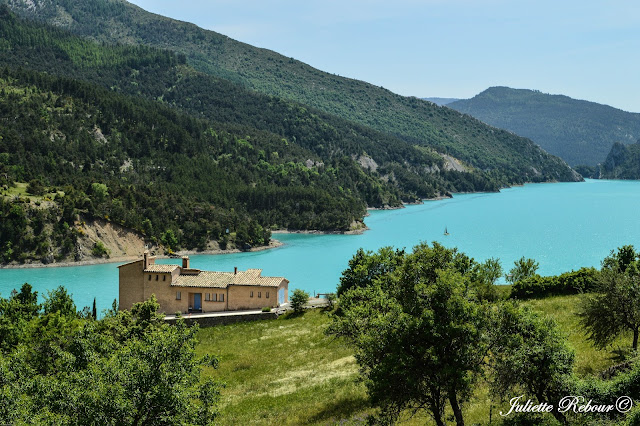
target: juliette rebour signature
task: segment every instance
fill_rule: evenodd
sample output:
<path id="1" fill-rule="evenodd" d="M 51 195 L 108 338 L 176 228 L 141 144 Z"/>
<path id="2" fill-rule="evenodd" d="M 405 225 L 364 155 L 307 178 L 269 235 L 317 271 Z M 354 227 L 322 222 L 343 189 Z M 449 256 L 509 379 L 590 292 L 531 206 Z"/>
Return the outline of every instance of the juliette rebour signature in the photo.
<path id="1" fill-rule="evenodd" d="M 631 397 L 626 396 L 622 396 L 617 399 L 614 404 L 602 404 L 594 403 L 592 399 L 587 399 L 582 396 L 566 396 L 558 401 L 557 408 L 558 412 L 563 413 L 571 412 L 578 413 L 606 413 L 614 411 L 625 413 L 631 410 L 633 406 L 633 401 Z M 507 416 L 513 413 L 538 413 L 551 412 L 555 409 L 554 405 L 544 402 L 535 404 L 529 399 L 524 402 L 524 394 L 510 399 L 510 408 L 508 412 L 499 411 L 501 416 Z"/>

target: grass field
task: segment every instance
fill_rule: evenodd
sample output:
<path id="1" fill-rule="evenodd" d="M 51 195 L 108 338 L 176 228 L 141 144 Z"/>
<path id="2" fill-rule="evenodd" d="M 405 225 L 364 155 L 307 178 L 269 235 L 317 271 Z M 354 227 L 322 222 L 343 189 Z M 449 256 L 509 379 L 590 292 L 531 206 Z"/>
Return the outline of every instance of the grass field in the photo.
<path id="1" fill-rule="evenodd" d="M 220 369 L 205 372 L 225 382 L 219 424 L 358 424 L 374 410 L 368 402 L 364 385 L 358 381 L 358 367 L 352 355 L 352 350 L 341 341 L 323 333 L 330 320 L 326 311 L 318 309 L 297 317 L 281 318 L 277 320 L 239 324 L 201 329 L 198 335 L 199 343 L 197 349 L 200 354 L 211 353 L 220 357 Z M 523 302 L 532 308 L 552 317 L 566 335 L 568 344 L 576 351 L 576 373 L 580 375 L 594 374 L 618 362 L 611 351 L 596 350 L 586 338 L 578 323 L 577 310 L 582 296 L 560 296 Z M 489 396 L 487 387 L 480 383 L 473 398 L 465 407 L 466 424 L 487 424 L 489 420 Z M 403 425 L 430 424 L 428 416 L 421 415 L 404 419 Z M 613 346 L 628 347 L 631 341 L 629 336 L 623 336 Z M 500 407 L 493 407 L 493 420 L 497 419 Z"/>
<path id="2" fill-rule="evenodd" d="M 13 199 L 18 197 L 29 200 L 29 202 L 34 202 L 47 203 L 55 197 L 57 193 L 55 192 L 51 193 L 47 193 L 41 196 L 33 195 L 27 192 L 28 183 L 20 182 L 14 182 L 13 186 L 8 186 L 7 189 L 3 189 L 0 186 L 0 195 L 5 199 Z M 57 191 L 62 195 L 65 194 L 61 191 Z"/>
<path id="3" fill-rule="evenodd" d="M 324 330 L 329 322 L 327 312 L 317 309 L 297 317 L 201 329 L 198 336 L 200 342 L 197 348 L 200 354 L 210 353 L 215 354 L 220 358 L 220 369 L 207 371 L 226 383 L 219 420 L 219 424 L 301 424 L 332 423 L 345 419 L 351 419 L 355 422 L 370 411 L 364 385 L 356 382 L 358 368 L 351 350 L 339 340 L 324 334 Z"/>

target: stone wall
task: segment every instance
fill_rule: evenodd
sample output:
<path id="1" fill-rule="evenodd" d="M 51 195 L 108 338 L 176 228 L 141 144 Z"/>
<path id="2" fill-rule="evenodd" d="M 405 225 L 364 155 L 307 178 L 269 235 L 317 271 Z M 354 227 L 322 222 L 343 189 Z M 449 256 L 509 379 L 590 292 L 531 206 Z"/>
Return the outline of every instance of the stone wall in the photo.
<path id="1" fill-rule="evenodd" d="M 260 312 L 262 313 L 226 315 L 206 316 L 199 316 L 195 315 L 191 317 L 187 315 L 182 317 L 187 325 L 192 325 L 196 323 L 200 325 L 200 327 L 208 327 L 220 325 L 225 325 L 243 322 L 277 319 L 278 316 L 276 312 Z M 169 319 L 164 320 L 173 325 L 176 321 L 174 317 Z"/>

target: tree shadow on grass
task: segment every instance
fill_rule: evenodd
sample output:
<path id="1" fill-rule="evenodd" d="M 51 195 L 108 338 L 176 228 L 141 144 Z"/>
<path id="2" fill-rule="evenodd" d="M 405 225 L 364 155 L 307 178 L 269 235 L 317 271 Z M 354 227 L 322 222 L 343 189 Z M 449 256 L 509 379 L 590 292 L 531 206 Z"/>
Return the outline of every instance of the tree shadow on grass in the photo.
<path id="1" fill-rule="evenodd" d="M 354 423 L 366 423 L 368 414 L 362 411 L 370 411 L 371 407 L 367 396 L 350 396 L 337 399 L 327 404 L 324 408 L 313 414 L 306 420 L 310 424 L 323 423 L 329 421 L 332 423 L 340 423 L 344 420 L 351 421 Z"/>

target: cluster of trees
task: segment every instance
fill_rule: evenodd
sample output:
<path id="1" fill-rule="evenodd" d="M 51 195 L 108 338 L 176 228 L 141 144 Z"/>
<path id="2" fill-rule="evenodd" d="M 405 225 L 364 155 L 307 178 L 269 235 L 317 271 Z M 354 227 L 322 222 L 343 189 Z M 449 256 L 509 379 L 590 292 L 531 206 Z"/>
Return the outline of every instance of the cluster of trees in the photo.
<path id="1" fill-rule="evenodd" d="M 305 154 L 306 158 L 297 158 L 297 162 L 309 159 L 322 164 L 347 158 L 353 163 L 349 169 L 359 168 L 353 159 L 365 155 L 373 159 L 381 168 L 370 173 L 377 178 L 358 176 L 360 185 L 349 185 L 370 207 L 399 206 L 401 201 L 412 201 L 458 190 L 495 190 L 507 182 L 487 178 L 478 172 L 453 174 L 472 174 L 473 178 L 461 178 L 467 185 L 457 188 L 449 177 L 431 171 L 443 168 L 443 158 L 432 150 L 417 148 L 394 136 L 374 130 L 296 103 L 258 94 L 227 81 L 196 72 L 166 51 L 157 50 L 157 59 L 152 58 L 153 49 L 140 47 L 140 53 L 133 47 L 98 45 L 55 29 L 25 22 L 10 16 L 0 23 L 0 31 L 12 48 L 0 54 L 0 64 L 18 67 L 27 62 L 30 69 L 86 80 L 114 91 L 166 104 L 199 118 L 205 117 L 241 137 L 258 132 L 268 132 L 274 140 L 285 141 L 285 145 L 259 147 L 267 158 L 275 152 L 280 156 Z M 99 58 L 117 54 L 121 56 L 119 61 L 109 65 Z M 350 182 L 354 179 L 343 172 L 340 177 Z M 78 53 L 92 49 L 96 52 L 90 55 Z M 37 48 L 31 41 L 38 40 Z"/>
<path id="2" fill-rule="evenodd" d="M 521 394 L 523 403 L 528 400 L 551 403 L 555 407 L 551 414 L 563 424 L 588 418 L 588 414 L 559 411 L 557 403 L 565 395 L 582 395 L 595 401 L 615 401 L 620 394 L 638 398 L 640 364 L 611 380 L 575 377 L 573 373 L 574 354 L 552 320 L 544 318 L 511 300 L 501 300 L 485 288 L 502 274 L 498 260 L 493 259 L 481 264 L 454 249 L 422 243 L 409 252 L 386 247 L 375 253 L 358 251 L 342 275 L 339 289 L 340 305 L 327 332 L 345 338 L 353 347 L 372 402 L 381 409 L 377 420 L 394 423 L 402 414 L 427 411 L 438 425 L 445 425 L 445 412 L 450 410 L 458 425 L 464 425 L 464 408 L 480 381 L 489 385 L 493 405 L 502 403 Z M 596 277 L 595 293 L 586 299 L 581 310 L 581 324 L 597 346 L 604 347 L 623 331 L 633 331 L 636 349 L 640 324 L 640 274 L 638 270 L 640 255 L 629 245 L 608 256 Z M 536 263 L 522 258 L 510 272 L 509 276 L 519 275 L 516 282 L 535 276 Z M 617 411 L 604 414 L 607 420 L 621 420 L 623 414 Z M 585 270 L 566 280 L 578 281 L 593 272 Z M 529 418 L 519 417 L 512 421 L 534 421 L 528 413 Z M 629 421 L 634 422 L 637 413 L 629 416 Z"/>
<path id="3" fill-rule="evenodd" d="M 194 350 L 197 327 L 186 327 L 182 322 L 169 326 L 156 312 L 159 306 L 154 299 L 135 305 L 131 311 L 110 311 L 100 320 L 96 319 L 95 307 L 78 312 L 72 299 L 62 287 L 49 292 L 42 304 L 38 304 L 38 297 L 29 284 L 24 284 L 18 293 L 15 289 L 9 298 L 0 298 L 0 422 L 7 424 L 151 424 L 211 424 L 216 416 L 220 384 L 209 379 L 200 380 L 200 372 L 203 367 L 216 368 L 218 360 L 212 356 L 197 358 Z"/>
<path id="4" fill-rule="evenodd" d="M 33 258 L 49 262 L 52 257 L 64 258 L 74 254 L 78 237 L 78 229 L 73 226 L 75 218 L 73 207 L 65 200 L 48 208 L 30 207 L 22 202 L 6 201 L 0 196 L 0 250 L 0 262 L 23 261 Z"/>
<path id="5" fill-rule="evenodd" d="M 296 103 L 252 92 L 231 82 L 200 73 L 186 64 L 186 56 L 150 47 L 99 44 L 52 27 L 23 21 L 4 7 L 0 11 L 0 30 L 3 45 L 0 54 L 0 112 L 5 119 L 0 127 L 0 184 L 6 191 L 15 182 L 29 182 L 32 196 L 63 191 L 65 195 L 34 209 L 25 204 L 17 229 L 0 233 L 0 255 L 4 261 L 73 256 L 77 240 L 75 220 L 106 219 L 143 233 L 148 238 L 171 248 L 205 248 L 210 240 L 216 240 L 224 247 L 231 243 L 241 248 L 268 243 L 272 228 L 347 230 L 364 216 L 366 207 L 392 206 L 458 191 L 493 191 L 509 183 L 538 179 L 514 173 L 469 171 L 445 171 L 443 157 L 432 149 L 414 146 L 422 142 L 381 132 Z M 10 221 L 9 212 L 18 200 L 5 198 L 2 217 Z M 42 215 L 45 219 L 42 237 L 35 231 Z M 115 10 L 105 3 L 96 10 L 109 14 Z M 95 192 L 96 185 L 102 185 L 107 191 Z M 75 2 L 65 2 L 61 7 L 74 7 Z M 102 24 L 91 29 L 100 33 Z"/>
<path id="6" fill-rule="evenodd" d="M 510 294 L 512 298 L 523 299 L 553 295 L 576 294 L 591 292 L 597 289 L 597 285 L 598 271 L 594 268 L 589 268 L 583 267 L 576 271 L 565 272 L 557 276 L 541 276 L 535 273 L 527 274 L 518 279 L 513 279 L 513 274 L 510 277 L 513 283 Z M 517 266 L 513 269 L 521 270 Z"/>
<path id="7" fill-rule="evenodd" d="M 441 108 L 418 99 L 399 96 L 381 87 L 323 72 L 293 59 L 284 57 L 276 53 L 234 41 L 223 35 L 201 29 L 193 25 L 154 15 L 133 6 L 116 4 L 107 0 L 97 0 L 90 5 L 71 0 L 54 0 L 34 9 L 24 5 L 12 4 L 12 8 L 24 16 L 48 22 L 106 43 L 137 43 L 171 50 L 183 54 L 194 68 L 211 76 L 224 79 L 265 94 L 294 101 L 382 132 L 397 135 L 408 143 L 432 147 L 461 159 L 482 171 L 493 170 L 504 183 L 516 183 L 522 180 L 574 180 L 575 177 L 564 163 L 547 154 L 531 141 L 488 126 L 470 117 L 446 108 Z M 62 10 L 74 19 L 68 22 L 56 18 Z"/>
<path id="8" fill-rule="evenodd" d="M 190 65 L 205 73 L 201 74 L 188 67 L 178 67 L 177 73 L 170 69 L 164 74 L 157 68 L 146 68 L 132 74 L 120 69 L 119 81 L 110 83 L 105 78 L 104 68 L 97 73 L 85 56 L 73 60 L 82 63 L 84 70 L 75 69 L 76 76 L 84 75 L 108 87 L 166 101 L 197 114 L 226 122 L 239 122 L 279 134 L 286 133 L 291 142 L 295 135 L 297 143 L 309 143 L 327 155 L 334 155 L 336 150 L 357 148 L 361 151 L 348 153 L 358 155 L 364 150 L 380 163 L 388 149 L 399 165 L 422 156 L 411 145 L 427 146 L 463 159 L 481 172 L 476 172 L 498 186 L 530 180 L 575 180 L 567 166 L 546 154 L 530 141 L 489 127 L 479 121 L 413 98 L 403 98 L 385 90 L 365 83 L 328 75 L 298 62 L 286 60 L 273 52 L 259 51 L 211 32 L 146 13 L 140 9 L 127 7 L 126 13 L 109 2 L 101 1 L 100 15 L 91 15 L 93 7 L 72 1 L 55 1 L 34 10 L 26 10 L 17 5 L 11 6 L 23 15 L 60 25 L 78 34 L 105 42 L 130 44 L 132 39 L 143 45 L 176 51 L 179 61 L 186 56 Z M 59 13 L 58 6 L 75 18 L 74 26 L 68 27 L 51 17 L 51 13 Z M 283 79 L 277 83 L 266 83 L 274 66 Z M 241 86 L 252 88 L 269 96 L 261 96 Z M 154 72 L 156 78 L 145 78 L 145 72 Z M 29 66 L 38 66 L 38 59 L 34 57 Z M 427 162 L 442 161 L 432 155 Z M 122 28 L 128 28 L 125 40 Z M 318 128 L 317 121 L 326 125 Z"/>

